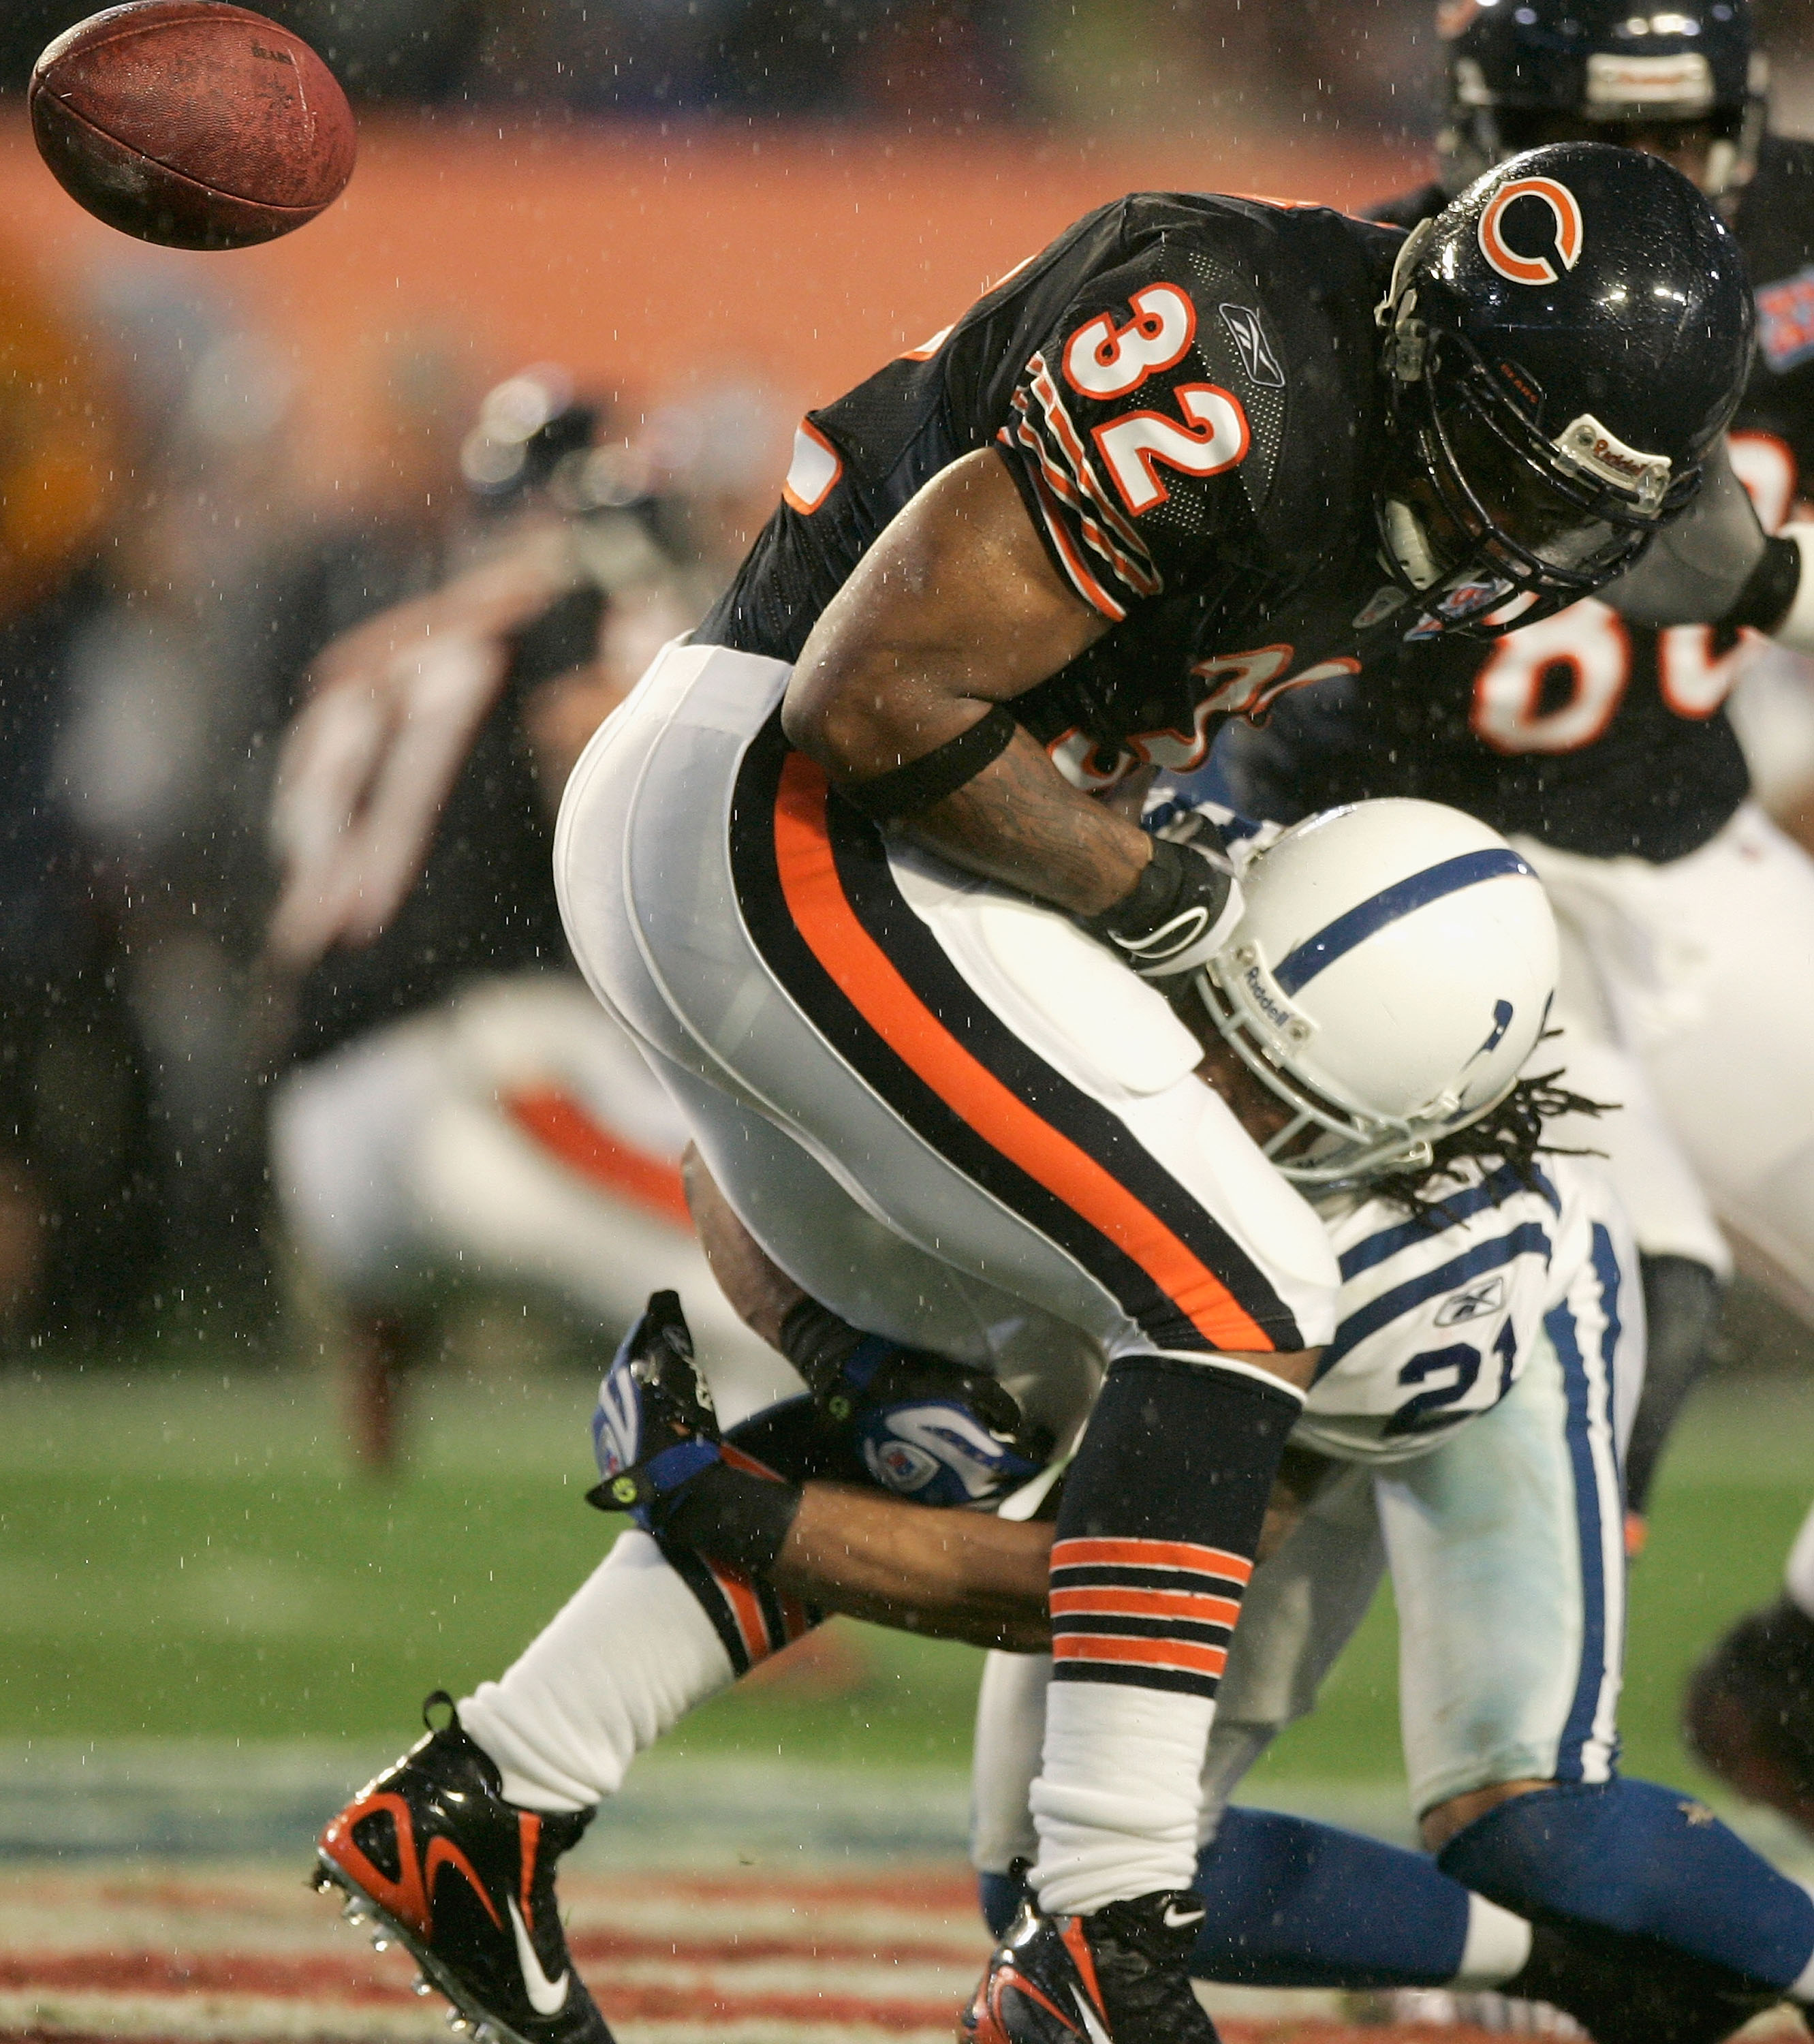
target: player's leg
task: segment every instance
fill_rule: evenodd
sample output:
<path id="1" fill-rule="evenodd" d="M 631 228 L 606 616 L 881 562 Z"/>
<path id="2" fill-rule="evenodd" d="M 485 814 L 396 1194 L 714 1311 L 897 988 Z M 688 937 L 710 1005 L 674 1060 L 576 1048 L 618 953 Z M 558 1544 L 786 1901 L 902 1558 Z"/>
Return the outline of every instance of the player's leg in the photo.
<path id="1" fill-rule="evenodd" d="M 1053 1565 L 1062 1632 L 1037 1802 L 1042 1899 L 1066 1914 L 1187 1887 L 1194 1866 L 1200 1759 L 1221 1659 L 1294 1398 L 1265 1362 L 1228 1359 L 1301 1346 L 1329 1312 L 1327 1238 L 1192 1074 L 1198 1053 L 1164 1006 L 1064 920 L 885 843 L 756 716 L 764 663 L 689 648 L 693 667 L 647 705 L 665 713 L 658 732 L 633 747 L 633 720 L 603 736 L 570 783 L 558 855 L 570 932 L 588 974 L 642 1038 L 719 1089 L 767 1109 L 904 1238 L 1085 1330 L 1116 1359 L 1067 1486 Z M 729 807 L 733 821 L 722 842 L 698 825 Z M 732 1160 L 711 1156 L 728 1194 L 740 1199 Z"/>
<path id="2" fill-rule="evenodd" d="M 1244 1775 L 1278 1733 L 1312 1708 L 1321 1681 L 1366 1612 L 1384 1567 L 1367 1470 L 1348 1467 L 1328 1476 L 1277 1550 L 1258 1566 L 1230 1654 L 1205 1767 L 1205 1835 L 1194 1887 L 1205 1911 L 1190 1962 L 1194 1976 L 1208 1980 L 1281 1987 L 1493 1986 L 1517 1973 L 1529 1954 L 1529 1927 L 1443 1875 L 1429 1859 L 1331 1826 L 1228 1804 Z M 1026 1799 L 1038 1769 L 1049 1659 L 1036 1655 L 991 1654 L 980 1696 L 974 1762 L 972 1850 L 985 1915 L 999 1936 L 1025 1892 L 1014 1868 L 1037 1849 Z"/>
<path id="3" fill-rule="evenodd" d="M 323 1831 L 316 1883 L 343 1889 L 352 1917 L 376 1916 L 383 1935 L 401 1940 L 478 2034 L 525 2044 L 608 2044 L 608 2033 L 569 1961 L 554 1888 L 556 1863 L 586 1829 L 597 1802 L 617 1788 L 631 1760 L 692 1708 L 809 1628 L 818 1616 L 769 1587 L 750 1539 L 785 1529 L 786 1512 L 746 1525 L 737 1559 L 722 1564 L 633 1531 L 621 1535 L 607 1557 L 501 1680 L 449 1709 L 448 1721 L 366 1786 Z M 627 1339 L 606 1385 L 611 1421 L 642 1435 L 672 1406 L 673 1369 L 664 1383 L 635 1366 L 683 1365 L 689 1416 L 709 1424 L 710 1409 L 688 1350 L 664 1349 L 662 1316 L 651 1311 Z M 741 1482 L 780 1499 L 784 1485 L 750 1473 Z"/>
<path id="4" fill-rule="evenodd" d="M 627 1574 L 615 1551 L 499 1681 L 485 1683 L 459 1706 L 465 1726 L 502 1769 L 510 1800 L 554 1809 L 589 1808 L 616 1792 L 631 1760 L 691 1708 L 799 1636 L 811 1620 L 804 1608 L 729 1562 L 708 1561 L 670 1544 L 659 1557 L 645 1536 L 624 1536 L 637 1558 Z M 707 1095 L 698 1125 L 708 1155 L 738 1154 L 754 1208 L 806 1275 L 816 1259 L 852 1258 L 863 1289 L 848 1302 L 866 1308 L 867 1324 L 911 1335 L 918 1315 L 920 1340 L 965 1360 L 999 1366 L 1059 1432 L 1074 1432 L 1098 1374 L 1074 1331 L 887 1234 L 792 1139 L 715 1093 Z M 791 1477 L 800 1474 L 765 1429 L 759 1450 Z M 1053 1384 L 1041 1387 L 1033 1369 L 1043 1348 L 1053 1354 Z M 646 1606 L 652 1597 L 676 1616 L 654 1625 Z"/>
<path id="5" fill-rule="evenodd" d="M 1647 1070 L 1669 1119 L 1723 1218 L 1749 1253 L 1747 1262 L 1810 1321 L 1814 1323 L 1814 1060 L 1808 1057 L 1806 1019 L 1814 1002 L 1814 861 L 1748 803 L 1709 846 L 1661 871 L 1657 909 L 1675 957 L 1657 969 L 1656 984 L 1626 998 L 1663 1009 L 1650 1039 L 1639 1039 Z"/>
<path id="6" fill-rule="evenodd" d="M 379 1908 L 461 2008 L 535 2037 L 532 1995 L 567 1969 L 553 1905 L 553 1866 L 600 1801 L 616 1791 L 631 1762 L 684 1715 L 803 1634 L 817 1614 L 769 1583 L 769 1570 L 745 1542 L 720 1558 L 640 1532 L 627 1534 L 508 1671 L 461 1702 L 454 1720 L 357 1799 L 324 1836 L 329 1877 Z M 872 1265 L 885 1249 L 896 1267 L 892 1285 L 876 1274 L 877 1293 L 905 1320 L 911 1301 L 923 1301 L 945 1339 L 1028 1361 L 1036 1315 L 901 1243 L 875 1239 L 842 1188 L 757 1116 L 741 1132 L 750 1145 L 773 1145 L 805 1240 L 857 1242 Z M 456 1915 L 444 1932 L 417 1900 L 387 1885 L 385 1867 L 412 1851 L 419 1864 L 437 1838 L 466 1854 L 494 1899 L 497 1919 L 489 1941 L 481 1923 Z M 512 1881 L 531 1874 L 546 1884 L 550 1945 L 537 1940 L 527 1959 L 504 1938 Z M 1074 1426 L 1091 1380 L 1073 1331 L 1054 1326 L 1048 1336 L 1070 1343 L 1069 1418 Z M 758 1422 L 763 1455 L 785 1468 L 785 1429 Z M 717 1135 L 730 1140 L 731 1104 L 720 1101 Z M 532 1865 L 523 1859 L 520 1835 L 543 1840 Z M 625 1342 L 633 1357 L 650 1321 Z M 781 1489 L 746 1476 L 762 1493 Z"/>
<path id="7" fill-rule="evenodd" d="M 1783 1596 L 1774 1604 L 1748 1614 L 1730 1629 L 1701 1662 L 1690 1681 L 1685 1704 L 1685 1730 L 1689 1745 L 1709 1769 L 1739 1792 L 1774 1808 L 1805 1831 L 1814 1832 L 1814 1512 L 1809 1513 L 1787 1559 Z"/>
<path id="8" fill-rule="evenodd" d="M 1774 1998 L 1814 1983 L 1814 1904 L 1689 1798 L 1616 1774 L 1616 1706 L 1622 1650 L 1623 1573 L 1613 1389 L 1616 1356 L 1629 1325 L 1631 1288 L 1608 1230 L 1597 1226 L 1596 1255 L 1568 1302 L 1551 1313 L 1522 1375 L 1500 1407 L 1379 1485 L 1381 1516 L 1399 1606 L 1406 1753 L 1415 1803 L 1444 1872 L 1556 1933 L 1505 1991 L 1558 2003 L 1584 2021 L 1603 2044 L 1674 2037 L 1685 2044 L 1722 2037 Z"/>

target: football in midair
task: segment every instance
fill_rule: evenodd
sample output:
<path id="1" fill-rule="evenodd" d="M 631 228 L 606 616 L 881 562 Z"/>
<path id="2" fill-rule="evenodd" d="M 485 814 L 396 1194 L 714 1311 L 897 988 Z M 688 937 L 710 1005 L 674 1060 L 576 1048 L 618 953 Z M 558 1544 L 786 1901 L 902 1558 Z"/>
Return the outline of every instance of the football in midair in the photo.
<path id="1" fill-rule="evenodd" d="M 296 35 L 253 12 L 217 0 L 135 0 L 94 15 L 56 38 L 37 60 L 28 98 L 38 149 L 59 182 L 90 213 L 137 239 L 189 249 L 229 249 L 270 240 L 313 220 L 347 185 L 357 146 L 353 116 L 341 87 L 317 54 Z"/>

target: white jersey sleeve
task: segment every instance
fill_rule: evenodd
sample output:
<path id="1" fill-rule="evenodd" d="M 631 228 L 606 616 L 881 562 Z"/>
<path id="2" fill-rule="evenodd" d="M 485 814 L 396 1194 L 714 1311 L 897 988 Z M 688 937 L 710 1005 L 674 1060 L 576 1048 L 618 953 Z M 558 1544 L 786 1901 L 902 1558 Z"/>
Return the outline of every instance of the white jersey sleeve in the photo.
<path id="1" fill-rule="evenodd" d="M 1620 1405 L 1628 1413 L 1642 1354 L 1642 1304 L 1634 1253 L 1610 1189 L 1601 1174 L 1559 1157 L 1545 1159 L 1528 1184 L 1507 1166 L 1489 1174 L 1470 1166 L 1458 1188 L 1425 1218 L 1385 1201 L 1370 1201 L 1330 1225 L 1341 1273 L 1336 1335 L 1325 1349 L 1294 1441 L 1336 1458 L 1386 1464 L 1427 1453 L 1505 1397 L 1552 1314 L 1567 1313 L 1575 1338 L 1602 1346 L 1608 1362 L 1620 1361 Z"/>

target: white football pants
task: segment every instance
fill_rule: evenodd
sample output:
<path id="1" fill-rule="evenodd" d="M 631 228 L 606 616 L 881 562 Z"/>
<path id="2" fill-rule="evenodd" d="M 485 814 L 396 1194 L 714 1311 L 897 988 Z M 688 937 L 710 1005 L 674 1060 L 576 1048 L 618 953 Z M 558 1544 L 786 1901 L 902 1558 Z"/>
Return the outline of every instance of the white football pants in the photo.
<path id="1" fill-rule="evenodd" d="M 1643 1251 L 1692 1258 L 1725 1275 L 1732 1262 L 1719 1224 L 1730 1231 L 1748 1269 L 1814 1322 L 1814 1057 L 1808 1024 L 1814 1011 L 1814 862 L 1748 802 L 1706 846 L 1663 866 L 1632 859 L 1591 859 L 1517 840 L 1552 896 L 1564 945 L 1556 1015 L 1565 1041 L 1540 1047 L 1535 1069 L 1553 1051 L 1574 1090 L 1621 1107 L 1595 1123 L 1559 1124 L 1557 1139 L 1605 1150 Z"/>

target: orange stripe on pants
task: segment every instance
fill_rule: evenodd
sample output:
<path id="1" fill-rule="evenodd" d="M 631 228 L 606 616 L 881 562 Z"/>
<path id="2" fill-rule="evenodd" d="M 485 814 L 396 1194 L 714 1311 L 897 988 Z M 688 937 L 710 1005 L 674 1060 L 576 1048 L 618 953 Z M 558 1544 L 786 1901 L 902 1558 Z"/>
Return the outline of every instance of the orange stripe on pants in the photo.
<path id="1" fill-rule="evenodd" d="M 985 1142 L 1086 1220 L 1138 1266 L 1215 1348 L 1267 1351 L 1274 1345 L 1218 1278 L 1164 1224 L 1084 1151 L 1046 1122 L 959 1043 L 931 1012 L 859 920 L 838 881 L 826 825 L 827 783 L 821 769 L 796 751 L 784 763 L 775 816 L 775 848 L 784 897 L 796 927 L 834 983 L 896 1055 Z"/>

